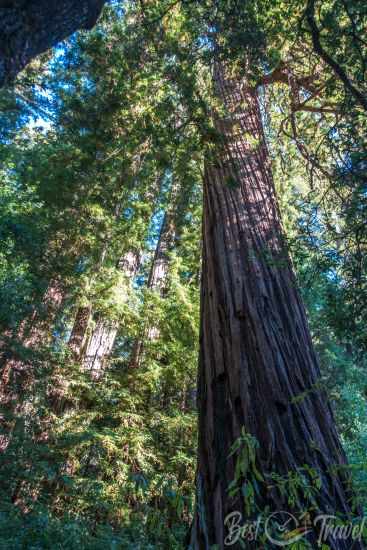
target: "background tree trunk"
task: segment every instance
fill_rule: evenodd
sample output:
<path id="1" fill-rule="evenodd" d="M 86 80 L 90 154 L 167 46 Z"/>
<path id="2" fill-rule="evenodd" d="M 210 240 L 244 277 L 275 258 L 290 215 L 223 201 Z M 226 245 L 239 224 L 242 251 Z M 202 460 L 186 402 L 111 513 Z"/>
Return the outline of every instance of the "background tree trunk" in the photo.
<path id="1" fill-rule="evenodd" d="M 8 385 L 10 376 L 26 375 L 31 366 L 26 357 L 32 351 L 37 353 L 42 346 L 47 344 L 52 338 L 52 326 L 55 320 L 57 314 L 61 308 L 64 296 L 64 290 L 60 282 L 56 280 L 52 280 L 44 296 L 41 307 L 33 312 L 29 317 L 23 320 L 18 329 L 17 334 L 13 336 L 9 334 L 2 344 L 4 352 L 1 358 L 3 365 L 1 380 L 1 386 L 3 389 Z M 0 389 L 0 396 L 3 394 Z"/>
<path id="2" fill-rule="evenodd" d="M 105 320 L 101 318 L 95 321 L 96 323 L 89 338 L 83 356 L 83 364 L 86 369 L 91 371 L 92 375 L 97 378 L 104 372 L 106 361 L 109 357 L 113 349 L 118 330 L 118 323 Z M 140 263 L 140 253 L 137 251 L 130 251 L 122 257 L 119 263 L 119 268 L 125 276 L 127 280 L 131 285 L 139 269 Z"/>
<path id="3" fill-rule="evenodd" d="M 316 498 L 321 513 L 346 515 L 351 511 L 346 477 L 339 468 L 332 474 L 333 465 L 344 466 L 346 462 L 336 430 L 331 410 L 320 387 L 320 373 L 303 305 L 284 243 L 260 112 L 255 94 L 242 82 L 224 78 L 223 69 L 217 65 L 215 72 L 215 89 L 227 113 L 214 121 L 222 140 L 222 145 L 214 158 L 206 163 L 204 188 L 203 253 L 201 336 L 198 394 L 199 422 L 199 449 L 197 477 L 197 505 L 191 536 L 191 549 L 223 548 L 226 534 L 225 519 L 230 512 L 239 511 L 245 517 L 247 512 L 242 491 L 231 498 L 227 488 L 235 478 L 237 452 L 229 458 L 231 445 L 240 437 L 242 427 L 259 441 L 258 468 L 265 479 L 273 472 L 285 477 L 290 472 L 300 472 L 305 464 L 317 471 L 322 482 Z M 260 486 L 257 504 L 263 509 L 268 505 L 271 512 L 282 510 L 294 511 L 298 509 L 297 504 L 292 507 L 276 488 L 269 489 L 264 481 Z M 332 549 L 350 549 L 350 541 L 328 541 Z M 251 478 L 248 472 L 238 480 L 243 484 Z M 301 504 L 307 509 L 307 504 L 304 500 Z"/>
<path id="4" fill-rule="evenodd" d="M 106 0 L 0 0 L 0 87 L 13 80 L 20 71 L 34 58 L 41 53 L 52 47 L 79 29 L 91 29 L 96 22 Z"/>
<path id="5" fill-rule="evenodd" d="M 0 414 L 0 425 L 5 429 L 5 434 L 0 437 L 0 452 L 5 451 L 9 441 L 10 426 L 13 422 L 12 413 L 22 406 L 25 389 L 30 387 L 34 382 L 34 364 L 37 360 L 37 356 L 42 348 L 51 342 L 53 335 L 52 329 L 57 315 L 61 308 L 65 293 L 63 286 L 59 280 L 53 279 L 49 284 L 48 288 L 43 298 L 42 305 L 27 318 L 22 321 L 16 335 L 7 334 L 1 343 L 3 351 L 0 355 L 1 374 L 0 379 L 0 403 L 2 410 L 6 413 L 4 417 Z"/>
<path id="6" fill-rule="evenodd" d="M 174 212 L 166 212 L 162 224 L 157 245 L 155 251 L 147 283 L 147 289 L 158 292 L 162 298 L 167 290 L 167 281 L 169 269 L 169 253 L 174 242 L 176 234 L 175 227 L 175 220 Z M 143 335 L 136 339 L 133 345 L 130 362 L 130 368 L 135 368 L 139 367 L 143 355 L 145 342 L 156 340 L 159 336 L 159 328 L 154 325 L 144 327 L 143 331 Z"/>
<path id="7" fill-rule="evenodd" d="M 92 309 L 90 304 L 83 307 L 79 307 L 74 321 L 73 327 L 68 344 L 68 345 L 76 359 L 80 358 L 84 348 L 86 341 L 88 328 L 90 323 L 92 313 Z"/>
<path id="8" fill-rule="evenodd" d="M 93 376 L 98 378 L 105 368 L 105 363 L 112 351 L 118 330 L 118 326 L 117 323 L 110 323 L 100 318 L 96 323 L 88 342 L 83 359 L 83 366 L 88 370 L 90 370 Z"/>
<path id="9" fill-rule="evenodd" d="M 118 331 L 118 323 L 109 321 L 103 318 L 95 317 L 91 305 L 78 310 L 69 342 L 69 346 L 77 359 L 80 359 L 84 367 L 91 372 L 94 377 L 98 378 L 103 372 L 106 362 L 112 351 Z M 123 273 L 128 284 L 132 283 L 139 270 L 141 261 L 141 250 L 134 249 L 129 251 L 120 257 L 117 263 L 117 268 Z M 163 179 L 160 173 L 148 188 L 145 194 L 145 198 L 153 207 L 155 199 L 159 196 Z M 143 160 L 143 154 L 139 154 L 136 160 L 137 164 L 133 167 L 136 174 Z M 107 245 L 105 245 L 99 262 L 102 266 L 107 252 Z M 116 217 L 120 213 L 121 205 L 117 205 L 116 210 Z M 95 324 L 90 332 L 90 326 L 94 316 Z M 148 225 L 151 213 L 150 211 L 145 221 Z M 141 234 L 141 247 L 144 236 Z M 136 345 L 133 346 L 135 351 Z"/>

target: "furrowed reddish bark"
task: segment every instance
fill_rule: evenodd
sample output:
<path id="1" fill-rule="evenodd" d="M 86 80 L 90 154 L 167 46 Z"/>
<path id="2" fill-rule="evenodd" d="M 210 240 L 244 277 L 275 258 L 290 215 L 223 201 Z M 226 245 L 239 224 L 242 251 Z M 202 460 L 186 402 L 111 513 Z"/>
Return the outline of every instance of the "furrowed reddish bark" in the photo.
<path id="1" fill-rule="evenodd" d="M 215 116 L 215 126 L 222 142 L 215 155 L 206 162 L 204 182 L 203 261 L 201 319 L 201 343 L 198 391 L 199 437 L 196 510 L 191 532 L 190 549 L 223 548 L 226 535 L 225 518 L 231 512 L 238 511 L 246 518 L 243 493 L 229 497 L 228 486 L 235 477 L 237 454 L 229 457 L 231 445 L 240 437 L 242 428 L 258 440 L 258 468 L 266 480 L 272 471 L 284 477 L 290 472 L 301 471 L 305 464 L 317 471 L 322 482 L 317 494 L 317 505 L 320 512 L 348 516 L 351 512 L 348 476 L 343 472 L 346 461 L 337 433 L 331 410 L 320 384 L 320 369 L 312 342 L 305 311 L 285 245 L 257 97 L 245 83 L 225 77 L 223 68 L 217 64 L 214 75 L 215 90 L 224 107 L 225 114 Z M 275 487 L 267 490 L 266 483 L 260 483 L 260 492 L 256 499 L 260 509 L 295 511 Z M 350 540 L 327 540 L 330 549 L 362 548 L 357 541 L 353 547 Z M 316 534 L 310 533 L 310 540 L 314 543 Z M 334 465 L 342 466 L 332 473 Z M 239 541 L 232 548 L 241 548 Z"/>

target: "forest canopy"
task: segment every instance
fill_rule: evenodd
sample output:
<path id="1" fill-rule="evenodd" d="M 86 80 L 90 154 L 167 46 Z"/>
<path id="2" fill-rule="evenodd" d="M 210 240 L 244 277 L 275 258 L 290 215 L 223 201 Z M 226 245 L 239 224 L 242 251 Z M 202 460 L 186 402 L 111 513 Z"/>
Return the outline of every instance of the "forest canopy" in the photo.
<path id="1" fill-rule="evenodd" d="M 85 3 L 59 2 L 58 31 L 42 16 L 43 47 L 20 59 L 10 78 L 1 75 L 21 32 L 0 2 L 0 13 L 7 30 L 0 33 L 0 151 L 2 183 L 0 187 L 0 545 L 3 549 L 222 549 L 226 548 L 363 549 L 366 541 L 367 351 L 367 190 L 366 125 L 367 5 L 363 0 L 140 0 L 116 0 Z M 296 522 L 291 532 L 279 529 L 289 516 Z M 332 527 L 322 530 L 323 515 L 332 516 Z"/>

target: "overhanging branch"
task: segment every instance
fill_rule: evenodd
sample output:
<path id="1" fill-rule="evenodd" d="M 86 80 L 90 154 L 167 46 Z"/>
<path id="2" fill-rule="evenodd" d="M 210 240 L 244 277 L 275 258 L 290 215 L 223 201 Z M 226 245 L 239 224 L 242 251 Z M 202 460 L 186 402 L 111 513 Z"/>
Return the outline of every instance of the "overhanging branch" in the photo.
<path id="1" fill-rule="evenodd" d="M 320 31 L 316 23 L 314 14 L 315 10 L 315 0 L 308 0 L 306 11 L 305 13 L 308 24 L 310 28 L 313 45 L 315 52 L 320 55 L 320 56 L 327 65 L 331 67 L 336 76 L 342 81 L 345 87 L 362 107 L 367 111 L 367 97 L 357 89 L 350 80 L 344 70 L 326 51 L 321 44 Z"/>

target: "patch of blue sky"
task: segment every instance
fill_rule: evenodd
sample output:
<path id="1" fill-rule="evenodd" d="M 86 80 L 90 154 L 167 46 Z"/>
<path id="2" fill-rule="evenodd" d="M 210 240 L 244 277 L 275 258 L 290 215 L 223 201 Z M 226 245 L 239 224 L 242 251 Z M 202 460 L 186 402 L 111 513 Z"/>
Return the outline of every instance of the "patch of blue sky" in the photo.
<path id="1" fill-rule="evenodd" d="M 134 209 L 132 207 L 128 207 L 123 210 L 122 215 L 126 220 L 131 220 L 134 214 Z"/>
<path id="2" fill-rule="evenodd" d="M 151 220 L 147 238 L 146 243 L 148 250 L 155 250 L 157 245 L 162 226 L 165 214 L 165 210 L 162 208 L 154 213 Z"/>
<path id="3" fill-rule="evenodd" d="M 78 37 L 82 34 L 78 31 L 52 49 L 52 55 L 50 60 L 48 61 L 45 74 L 50 77 L 51 87 L 49 83 L 45 85 L 36 84 L 33 89 L 33 96 L 32 100 L 23 95 L 17 95 L 17 100 L 21 105 L 24 110 L 24 123 L 31 131 L 46 133 L 57 123 L 57 113 L 62 105 L 62 100 L 57 92 L 60 90 L 66 91 L 73 88 L 72 79 L 73 69 L 73 65 L 78 63 Z M 82 88 L 89 93 L 93 93 L 96 84 L 86 74 L 78 77 L 78 85 L 82 84 Z M 108 0 L 107 5 L 114 10 L 119 17 L 123 17 L 126 1 L 124 0 Z M 60 69 L 64 70 L 72 78 L 65 80 L 60 79 L 58 82 L 53 76 L 60 73 Z M 102 26 L 97 26 L 94 32 L 103 31 Z M 76 71 L 75 72 L 75 78 L 77 78 Z"/>

